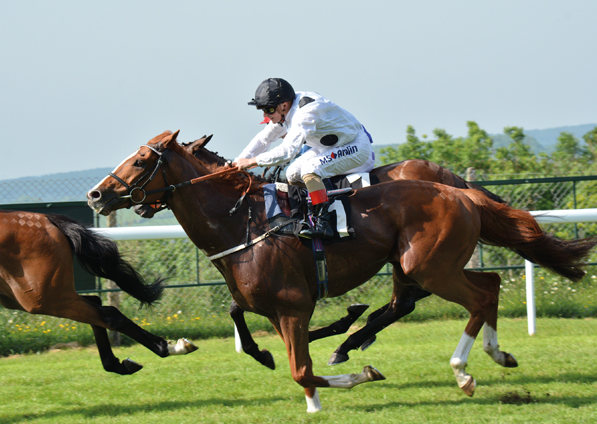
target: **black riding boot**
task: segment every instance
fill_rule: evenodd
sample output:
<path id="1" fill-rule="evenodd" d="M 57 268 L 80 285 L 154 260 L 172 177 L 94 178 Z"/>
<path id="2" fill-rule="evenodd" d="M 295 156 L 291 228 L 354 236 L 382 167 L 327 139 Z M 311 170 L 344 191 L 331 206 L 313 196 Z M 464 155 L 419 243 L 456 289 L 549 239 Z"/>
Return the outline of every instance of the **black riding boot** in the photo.
<path id="1" fill-rule="evenodd" d="M 326 201 L 312 206 L 310 213 L 315 219 L 315 223 L 312 227 L 302 230 L 299 234 L 299 236 L 311 239 L 316 238 L 328 239 L 334 237 L 334 231 L 330 223 L 330 214 L 329 210 L 330 202 Z"/>

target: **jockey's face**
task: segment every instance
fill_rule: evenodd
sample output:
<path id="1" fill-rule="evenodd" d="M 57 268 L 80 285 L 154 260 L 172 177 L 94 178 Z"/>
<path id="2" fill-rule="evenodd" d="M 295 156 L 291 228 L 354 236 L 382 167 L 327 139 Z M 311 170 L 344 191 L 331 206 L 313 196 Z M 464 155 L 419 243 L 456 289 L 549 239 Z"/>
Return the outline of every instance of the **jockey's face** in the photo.
<path id="1" fill-rule="evenodd" d="M 275 112 L 272 114 L 268 114 L 264 112 L 264 118 L 268 117 L 272 123 L 276 124 L 280 122 L 283 122 L 283 116 L 288 112 L 289 108 L 290 110 L 291 102 L 286 102 L 282 103 L 277 106 Z"/>

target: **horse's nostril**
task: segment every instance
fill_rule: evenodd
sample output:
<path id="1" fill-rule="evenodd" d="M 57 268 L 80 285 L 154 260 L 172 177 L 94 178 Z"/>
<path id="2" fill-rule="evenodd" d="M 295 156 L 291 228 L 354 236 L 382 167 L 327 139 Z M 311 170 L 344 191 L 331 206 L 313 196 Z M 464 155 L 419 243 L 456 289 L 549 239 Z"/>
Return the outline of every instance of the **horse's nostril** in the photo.
<path id="1" fill-rule="evenodd" d="M 101 198 L 101 193 L 97 190 L 93 190 L 89 192 L 87 196 L 88 196 L 89 199 L 93 200 L 97 200 Z"/>

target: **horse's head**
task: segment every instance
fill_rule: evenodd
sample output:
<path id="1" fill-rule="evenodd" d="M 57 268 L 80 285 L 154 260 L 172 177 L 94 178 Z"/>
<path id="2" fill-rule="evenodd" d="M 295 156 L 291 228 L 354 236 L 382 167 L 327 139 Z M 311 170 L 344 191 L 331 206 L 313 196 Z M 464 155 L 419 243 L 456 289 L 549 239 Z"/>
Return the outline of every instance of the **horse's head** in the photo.
<path id="1" fill-rule="evenodd" d="M 108 215 L 111 211 L 139 204 L 157 203 L 165 194 L 164 188 L 168 186 L 162 167 L 163 163 L 162 155 L 166 148 L 179 145 L 176 141 L 179 131 L 174 133 L 167 131 L 150 140 L 147 144 L 142 146 L 135 152 L 124 160 L 118 167 L 87 193 L 88 205 L 99 214 Z"/>
<path id="2" fill-rule="evenodd" d="M 207 150 L 205 147 L 214 135 L 204 136 L 194 141 L 182 144 L 188 153 L 192 155 L 211 172 L 216 172 L 222 167 L 226 167 L 228 162 L 227 160 L 221 157 L 217 153 Z M 140 216 L 147 219 L 153 218 L 155 214 L 167 208 L 166 203 L 160 203 L 156 204 L 138 204 L 133 207 L 134 212 Z"/>

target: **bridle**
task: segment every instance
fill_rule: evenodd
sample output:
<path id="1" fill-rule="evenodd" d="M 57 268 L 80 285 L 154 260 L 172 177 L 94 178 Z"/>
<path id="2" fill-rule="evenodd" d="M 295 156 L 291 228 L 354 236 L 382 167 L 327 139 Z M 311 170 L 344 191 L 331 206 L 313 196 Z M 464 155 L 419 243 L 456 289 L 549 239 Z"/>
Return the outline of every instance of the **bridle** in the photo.
<path id="1" fill-rule="evenodd" d="M 155 192 L 167 190 L 170 186 L 165 189 L 153 190 L 148 193 L 145 190 L 146 185 L 152 181 L 156 174 L 163 164 L 162 152 L 161 152 L 149 145 L 145 145 L 138 148 L 144 147 L 148 148 L 159 156 L 158 160 L 154 166 L 153 170 L 149 170 L 140 176 L 134 183 L 128 184 L 122 179 L 112 172 L 108 174 L 120 183 L 128 190 L 128 194 L 123 196 L 118 196 L 118 199 L 130 199 L 132 203 L 140 204 L 145 200 L 148 194 L 154 194 Z M 134 193 L 137 189 L 143 194 L 141 200 L 135 200 Z M 141 186 L 137 187 L 138 184 L 149 175 L 149 177 Z M 174 191 L 175 187 L 171 190 Z M 165 179 L 165 172 L 164 177 Z"/>
<path id="2" fill-rule="evenodd" d="M 164 164 L 163 153 L 149 145 L 144 145 L 140 147 L 146 147 L 158 155 L 158 159 L 153 169 L 149 170 L 137 178 L 135 182 L 128 184 L 122 179 L 112 172 L 108 174 L 121 184 L 128 190 L 127 194 L 117 197 L 118 200 L 123 199 L 130 199 L 131 203 L 140 204 L 149 196 L 156 193 L 165 192 L 169 193 L 173 192 L 179 188 L 227 174 L 237 172 L 243 173 L 249 177 L 249 184 L 235 205 L 230 211 L 230 216 L 237 211 L 248 192 L 252 184 L 252 178 L 251 174 L 245 171 L 240 171 L 236 168 L 230 168 L 210 174 L 199 177 L 174 185 L 168 184 L 166 174 L 162 164 Z M 160 168 L 162 169 L 163 176 L 166 186 L 161 188 L 146 191 L 145 188 L 154 178 Z M 137 201 L 134 197 L 135 191 L 140 191 L 142 197 Z M 145 182 L 141 183 L 148 175 L 149 177 Z"/>

